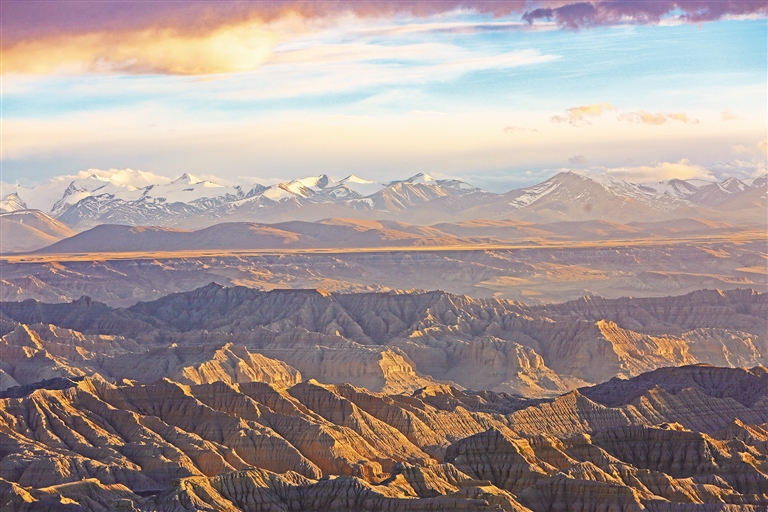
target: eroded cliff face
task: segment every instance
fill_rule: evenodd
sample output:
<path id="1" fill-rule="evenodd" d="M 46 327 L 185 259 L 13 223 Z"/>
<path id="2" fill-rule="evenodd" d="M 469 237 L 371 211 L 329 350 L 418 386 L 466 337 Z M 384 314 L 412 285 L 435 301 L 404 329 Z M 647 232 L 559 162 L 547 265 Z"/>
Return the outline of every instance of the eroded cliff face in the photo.
<path id="1" fill-rule="evenodd" d="M 748 291 L 706 292 L 663 299 L 591 299 L 538 307 L 498 299 L 478 300 L 439 292 L 338 295 L 313 290 L 268 292 L 213 285 L 124 309 L 114 309 L 85 298 L 68 304 L 1 303 L 0 331 L 0 506 L 16 510 L 398 510 L 576 510 L 747 510 L 768 505 L 768 371 L 758 364 L 765 360 L 768 304 L 764 295 Z M 714 367 L 711 362 L 754 369 Z"/>
<path id="2" fill-rule="evenodd" d="M 552 400 L 533 400 L 489 392 L 467 392 L 445 385 L 432 385 L 407 394 L 374 393 L 348 384 L 330 385 L 311 380 L 285 387 L 267 382 L 183 384 L 166 379 L 146 385 L 135 382 L 110 383 L 98 376 L 57 379 L 7 391 L 17 396 L 0 400 L 0 505 L 13 510 L 199 510 L 374 511 L 503 510 L 507 511 L 596 510 L 728 510 L 727 505 L 764 509 L 768 504 L 768 374 L 765 369 L 742 370 L 688 365 L 572 392 Z M 746 388 L 754 390 L 740 402 L 731 396 Z M 612 398 L 610 407 L 590 399 L 589 394 L 605 402 Z"/>
<path id="3" fill-rule="evenodd" d="M 746 367 L 765 363 L 768 352 L 768 296 L 747 290 L 697 292 L 681 297 L 610 300 L 592 297 L 558 305 L 534 306 L 498 299 L 473 299 L 441 292 L 334 294 L 312 290 L 276 290 L 269 293 L 243 287 L 227 288 L 212 284 L 191 292 L 176 294 L 125 309 L 113 309 L 86 298 L 67 304 L 45 304 L 32 301 L 2 304 L 0 386 L 7 387 L 60 376 L 100 374 L 108 380 L 129 379 L 148 383 L 164 377 L 190 384 L 220 381 L 231 383 L 262 381 L 289 387 L 303 377 L 336 384 L 349 383 L 375 391 L 399 393 L 446 381 L 460 387 L 535 396 L 555 396 L 572 389 L 616 377 L 627 378 L 662 367 L 701 363 Z"/>

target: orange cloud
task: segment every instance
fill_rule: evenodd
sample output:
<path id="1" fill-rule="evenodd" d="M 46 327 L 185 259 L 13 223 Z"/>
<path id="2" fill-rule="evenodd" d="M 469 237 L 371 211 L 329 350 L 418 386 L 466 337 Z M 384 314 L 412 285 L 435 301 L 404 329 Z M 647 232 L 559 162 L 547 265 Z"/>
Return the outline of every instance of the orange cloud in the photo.
<path id="1" fill-rule="evenodd" d="M 222 27 L 217 30 L 200 35 L 184 34 L 171 29 L 149 29 L 119 34 L 102 32 L 73 36 L 58 36 L 21 42 L 3 51 L 3 73 L 42 74 L 56 72 L 67 72 L 72 73 L 95 72 L 160 73 L 168 74 L 193 75 L 249 71 L 255 69 L 269 58 L 273 49 L 281 40 L 281 35 L 257 22 L 252 22 L 233 27 Z"/>
<path id="2" fill-rule="evenodd" d="M 686 113 L 650 113 L 643 110 L 625 113 L 617 117 L 621 121 L 627 121 L 633 123 L 637 123 L 655 125 L 659 125 L 664 124 L 668 121 L 679 121 L 684 123 L 697 124 L 701 122 L 697 119 L 692 119 L 688 117 Z"/>
<path id="3" fill-rule="evenodd" d="M 590 123 L 587 118 L 595 118 L 601 116 L 606 111 L 616 110 L 616 108 L 610 104 L 604 102 L 595 104 L 571 108 L 566 110 L 564 115 L 560 116 L 554 116 L 551 118 L 551 122 L 562 123 L 566 122 L 574 126 L 582 126 Z"/>
<path id="4" fill-rule="evenodd" d="M 60 0 L 47 0 L 43 2 L 0 2 L 0 16 L 3 20 L 3 71 L 14 73 L 48 73 L 62 70 L 72 72 L 115 71 L 141 73 L 204 74 L 252 70 L 265 60 L 277 42 L 291 38 L 293 32 L 282 24 L 287 20 L 299 20 L 308 28 L 318 29 L 351 16 L 358 18 L 424 18 L 462 9 L 501 17 L 513 15 L 530 23 L 549 18 L 562 27 L 578 28 L 598 25 L 658 23 L 673 13 L 681 20 L 698 23 L 736 15 L 766 15 L 766 3 L 749 0 L 685 0 L 633 1 L 598 0 L 570 3 L 566 0 L 375 0 L 283 0 L 228 2 L 213 0 L 106 2 L 76 2 Z"/>

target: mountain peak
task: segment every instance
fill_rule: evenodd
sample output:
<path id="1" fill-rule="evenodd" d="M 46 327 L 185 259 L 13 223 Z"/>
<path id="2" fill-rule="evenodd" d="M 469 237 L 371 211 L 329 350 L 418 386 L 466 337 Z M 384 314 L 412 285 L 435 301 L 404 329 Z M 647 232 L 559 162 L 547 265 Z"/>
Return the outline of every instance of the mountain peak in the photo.
<path id="1" fill-rule="evenodd" d="M 413 183 L 423 183 L 436 181 L 435 178 L 428 174 L 424 173 L 417 173 L 417 174 L 403 181 Z"/>
<path id="2" fill-rule="evenodd" d="M 177 183 L 186 184 L 196 184 L 204 182 L 197 177 L 188 173 L 184 173 L 184 174 L 175 180 L 172 181 L 171 184 L 179 184 Z"/>
<path id="3" fill-rule="evenodd" d="M 720 184 L 725 188 L 735 188 L 741 190 L 743 190 L 745 187 L 744 183 L 734 177 L 729 177 Z"/>
<path id="4" fill-rule="evenodd" d="M 10 212 L 24 210 L 28 209 L 26 204 L 19 196 L 15 191 L 5 196 L 0 202 L 0 212 Z"/>
<path id="5" fill-rule="evenodd" d="M 377 182 L 364 179 L 352 174 L 340 180 L 340 183 L 344 184 L 348 183 L 371 184 L 377 183 Z"/>

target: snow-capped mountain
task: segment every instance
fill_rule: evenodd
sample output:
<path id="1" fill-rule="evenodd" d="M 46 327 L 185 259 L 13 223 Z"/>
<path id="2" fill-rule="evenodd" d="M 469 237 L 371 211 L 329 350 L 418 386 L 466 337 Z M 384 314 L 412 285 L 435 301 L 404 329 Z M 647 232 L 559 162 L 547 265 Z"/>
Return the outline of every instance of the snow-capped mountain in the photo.
<path id="1" fill-rule="evenodd" d="M 698 188 L 695 193 L 690 196 L 689 200 L 702 206 L 713 207 L 730 200 L 735 197 L 747 191 L 751 187 L 735 178 L 730 178 L 720 183 L 712 183 Z"/>
<path id="2" fill-rule="evenodd" d="M 407 179 L 391 182 L 379 191 L 361 200 L 358 204 L 366 203 L 371 209 L 393 212 L 408 210 L 443 198 L 466 195 L 482 191 L 478 188 L 458 180 L 438 180 L 425 173 L 419 173 Z"/>
<path id="3" fill-rule="evenodd" d="M 720 182 L 712 182 L 699 179 L 683 180 L 675 179 L 653 183 L 645 183 L 640 186 L 644 189 L 652 190 L 660 194 L 683 199 L 700 206 L 709 207 L 715 207 L 723 203 L 730 201 L 752 189 L 766 186 L 766 175 L 761 176 L 742 181 L 732 177 Z"/>
<path id="4" fill-rule="evenodd" d="M 768 186 L 768 173 L 755 177 L 743 180 L 743 183 L 751 187 L 764 187 Z"/>
<path id="5" fill-rule="evenodd" d="M 458 180 L 437 180 L 425 174 L 418 174 L 410 178 L 384 184 L 351 175 L 337 181 L 326 175 L 322 175 L 284 182 L 270 186 L 261 193 L 245 199 L 226 204 L 204 214 L 207 219 L 231 216 L 232 220 L 271 222 L 290 220 L 317 220 L 330 217 L 371 218 L 392 216 L 400 212 L 409 211 L 443 197 L 467 195 L 480 189 Z"/>
<path id="6" fill-rule="evenodd" d="M 193 229 L 228 221 L 273 222 L 296 220 L 318 220 L 333 217 L 343 218 L 400 220 L 425 224 L 453 220 L 510 218 L 538 222 L 599 219 L 615 222 L 625 222 L 698 216 L 716 218 L 715 209 L 727 207 L 728 211 L 750 212 L 764 203 L 766 175 L 741 182 L 733 177 L 718 184 L 701 180 L 672 180 L 650 183 L 635 184 L 608 175 L 581 171 L 562 172 L 539 184 L 501 194 L 489 193 L 460 180 L 435 178 L 425 173 L 419 173 L 406 179 L 382 183 L 352 175 L 336 180 L 324 174 L 286 181 L 268 186 L 257 184 L 247 187 L 224 185 L 186 173 L 174 180 L 147 172 L 126 170 L 81 173 L 68 181 L 58 178 L 39 188 L 43 193 L 17 186 L 0 203 L 0 212 L 27 209 L 27 196 L 42 205 L 41 197 L 53 197 L 54 184 L 60 186 L 58 197 L 43 209 L 65 224 L 80 229 L 102 224 L 151 225 L 181 227 Z M 765 214 L 756 210 L 749 216 L 757 218 Z M 738 206 L 741 197 L 746 199 L 744 207 Z"/>
<path id="7" fill-rule="evenodd" d="M 340 184 L 359 195 L 361 197 L 366 197 L 380 191 L 386 186 L 376 181 L 371 181 L 360 178 L 354 175 L 351 175 L 339 181 Z"/>
<path id="8" fill-rule="evenodd" d="M 7 195 L 0 200 L 0 212 L 11 212 L 24 210 L 29 209 L 24 201 L 20 199 L 17 193 L 12 193 Z"/>
<path id="9" fill-rule="evenodd" d="M 477 218 L 495 219 L 500 218 L 512 218 L 537 222 L 547 222 L 573 220 L 595 220 L 599 219 L 620 222 L 655 219 L 670 215 L 688 216 L 694 213 L 692 204 L 684 200 L 661 194 L 645 187 L 603 174 L 567 171 L 562 172 L 539 184 L 521 189 L 517 189 L 501 195 L 495 200 L 474 208 L 471 213 Z"/>
<path id="10" fill-rule="evenodd" d="M 668 180 L 641 184 L 640 186 L 642 189 L 650 191 L 660 195 L 664 195 L 680 199 L 686 199 L 697 191 L 700 186 L 711 184 L 702 180 L 694 180 L 688 181 L 677 179 Z"/>
<path id="11" fill-rule="evenodd" d="M 185 173 L 180 177 L 165 184 L 153 184 L 140 188 L 132 184 L 115 183 L 111 180 L 94 174 L 84 179 L 73 181 L 65 191 L 63 198 L 53 206 L 51 213 L 62 221 L 72 226 L 111 223 L 136 225 L 159 224 L 165 225 L 171 223 L 176 219 L 198 214 L 227 202 L 243 198 L 244 194 L 240 187 L 225 186 Z"/>

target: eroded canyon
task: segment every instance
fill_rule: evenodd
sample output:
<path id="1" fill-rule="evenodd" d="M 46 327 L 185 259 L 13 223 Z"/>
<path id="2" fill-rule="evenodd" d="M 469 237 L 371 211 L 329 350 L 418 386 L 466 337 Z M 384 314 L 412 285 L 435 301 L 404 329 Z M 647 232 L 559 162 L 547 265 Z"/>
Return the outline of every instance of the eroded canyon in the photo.
<path id="1" fill-rule="evenodd" d="M 590 297 L 558 304 L 530 305 L 498 298 L 478 299 L 441 292 L 339 294 L 314 290 L 260 290 L 212 285 L 119 309 L 85 297 L 68 303 L 3 302 L 0 320 L 0 505 L 15 510 L 510 510 L 762 510 L 768 503 L 768 373 L 765 369 L 768 325 L 768 296 L 752 290 L 704 290 L 678 297 L 609 299 Z"/>

